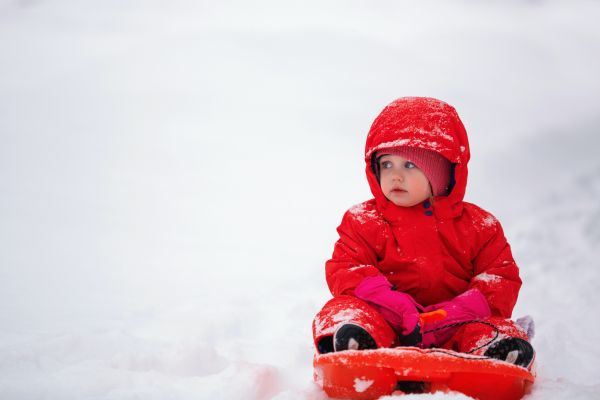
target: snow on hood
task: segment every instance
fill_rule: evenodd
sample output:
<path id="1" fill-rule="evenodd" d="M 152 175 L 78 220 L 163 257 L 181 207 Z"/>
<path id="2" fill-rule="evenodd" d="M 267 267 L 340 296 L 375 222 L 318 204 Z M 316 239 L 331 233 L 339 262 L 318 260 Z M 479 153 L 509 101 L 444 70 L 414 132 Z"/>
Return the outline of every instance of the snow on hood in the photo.
<path id="1" fill-rule="evenodd" d="M 433 98 L 421 97 L 403 97 L 394 101 L 384 108 L 374 121 L 369 131 L 366 142 L 365 151 L 366 172 L 371 191 L 375 198 L 378 208 L 387 219 L 396 219 L 400 208 L 385 198 L 372 168 L 373 157 L 379 149 L 400 146 L 416 147 L 435 151 L 445 157 L 453 163 L 455 184 L 450 194 L 446 197 L 436 197 L 435 202 L 437 213 L 440 217 L 457 215 L 462 209 L 462 202 L 466 189 L 468 170 L 467 165 L 470 158 L 470 152 L 466 130 L 455 109 L 447 103 Z"/>

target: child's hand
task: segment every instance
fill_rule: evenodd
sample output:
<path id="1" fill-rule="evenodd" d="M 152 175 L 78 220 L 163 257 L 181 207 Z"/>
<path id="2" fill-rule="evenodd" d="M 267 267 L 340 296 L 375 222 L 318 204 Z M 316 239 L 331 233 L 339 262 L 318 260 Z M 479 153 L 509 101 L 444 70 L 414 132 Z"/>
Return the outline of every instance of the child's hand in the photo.
<path id="1" fill-rule="evenodd" d="M 402 345 L 416 345 L 420 343 L 421 339 L 419 320 L 418 303 L 408 294 L 394 290 L 393 287 L 383 275 L 364 278 L 354 291 L 355 296 L 375 307 L 398 334 Z"/>
<path id="2" fill-rule="evenodd" d="M 437 310 L 443 310 L 446 314 L 445 318 L 429 322 L 422 327 L 424 332 L 423 337 L 423 347 L 441 346 L 449 340 L 459 328 L 459 326 L 455 326 L 444 328 L 445 326 L 472 320 L 481 320 L 490 317 L 491 313 L 487 301 L 478 289 L 471 289 L 449 301 L 429 306 L 424 309 L 425 312 L 431 312 Z M 434 330 L 438 328 L 442 328 L 439 330 Z"/>

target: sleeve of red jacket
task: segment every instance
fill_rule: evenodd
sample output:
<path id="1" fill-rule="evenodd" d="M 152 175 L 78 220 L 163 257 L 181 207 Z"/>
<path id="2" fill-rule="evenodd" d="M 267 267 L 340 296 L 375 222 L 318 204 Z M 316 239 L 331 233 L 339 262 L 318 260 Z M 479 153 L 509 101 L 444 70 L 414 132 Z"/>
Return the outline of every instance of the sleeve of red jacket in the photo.
<path id="1" fill-rule="evenodd" d="M 474 267 L 474 275 L 469 288 L 476 288 L 486 297 L 493 316 L 500 316 L 506 318 L 510 318 L 517 299 L 522 282 L 519 276 L 519 270 L 513 258 L 510 247 L 505 237 L 500 223 L 492 216 L 488 214 L 483 223 L 487 227 L 485 240 L 483 245 L 473 261 Z"/>
<path id="2" fill-rule="evenodd" d="M 337 229 L 339 236 L 334 248 L 332 258 L 326 262 L 326 278 L 328 286 L 333 296 L 346 295 L 353 295 L 354 288 L 367 276 L 374 276 L 380 274 L 380 271 L 376 268 L 377 260 L 376 254 L 372 246 L 365 238 L 366 235 L 361 235 L 361 231 L 363 227 L 352 212 L 348 211 L 345 214 L 340 225 Z"/>

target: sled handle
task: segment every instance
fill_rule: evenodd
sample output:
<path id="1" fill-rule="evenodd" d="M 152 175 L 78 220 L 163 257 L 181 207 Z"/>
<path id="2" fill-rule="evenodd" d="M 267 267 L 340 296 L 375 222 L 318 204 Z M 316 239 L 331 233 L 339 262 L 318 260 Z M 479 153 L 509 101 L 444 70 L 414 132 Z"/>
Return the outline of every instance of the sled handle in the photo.
<path id="1" fill-rule="evenodd" d="M 420 325 L 423 326 L 429 323 L 430 323 L 444 319 L 448 316 L 446 311 L 442 309 L 437 310 L 425 313 L 419 315 Z"/>

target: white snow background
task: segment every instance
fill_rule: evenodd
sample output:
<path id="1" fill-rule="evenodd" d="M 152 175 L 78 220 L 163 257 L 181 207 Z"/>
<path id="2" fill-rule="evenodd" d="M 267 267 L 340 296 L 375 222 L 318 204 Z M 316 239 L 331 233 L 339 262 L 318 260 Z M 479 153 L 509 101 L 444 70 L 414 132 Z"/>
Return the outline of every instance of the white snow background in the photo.
<path id="1" fill-rule="evenodd" d="M 434 96 L 456 106 L 468 130 L 473 154 L 467 199 L 493 212 L 502 222 L 525 281 L 514 316 L 533 315 L 537 324 L 538 379 L 530 399 L 592 399 L 600 393 L 599 295 L 600 243 L 600 73 L 600 2 L 579 0 L 558 1 L 264 1 L 0 0 L 0 399 L 325 399 L 325 395 L 312 383 L 311 318 L 329 297 L 324 277 L 324 263 L 331 253 L 342 214 L 350 206 L 370 198 L 362 157 L 367 130 L 380 109 L 398 96 Z M 406 398 L 465 398 L 455 393 Z"/>

